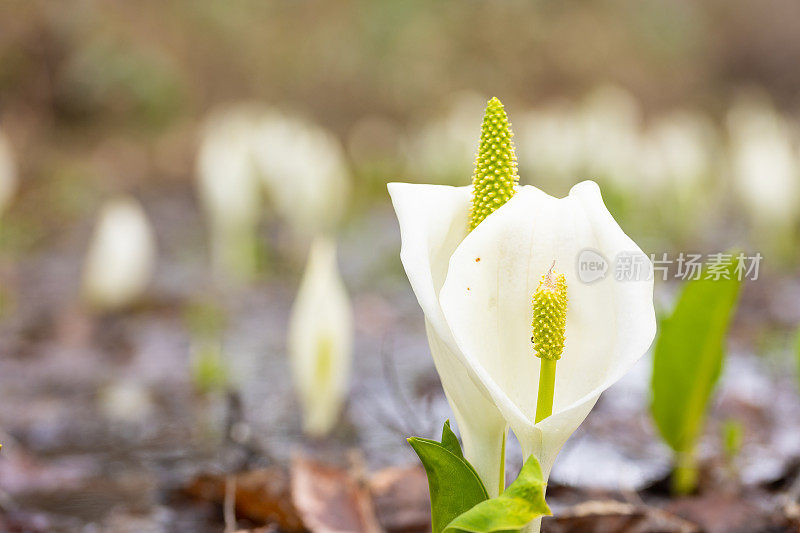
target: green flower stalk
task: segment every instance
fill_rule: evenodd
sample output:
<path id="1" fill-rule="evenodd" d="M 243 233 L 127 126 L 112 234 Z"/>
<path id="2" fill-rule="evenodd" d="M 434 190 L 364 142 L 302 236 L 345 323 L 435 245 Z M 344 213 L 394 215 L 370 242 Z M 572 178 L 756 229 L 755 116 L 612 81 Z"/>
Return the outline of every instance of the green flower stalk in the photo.
<path id="1" fill-rule="evenodd" d="M 533 313 L 532 329 L 533 335 L 531 339 L 536 355 L 541 361 L 535 423 L 539 422 L 552 414 L 555 382 L 556 361 L 560 359 L 564 349 L 565 339 L 567 300 L 567 287 L 564 274 L 555 272 L 554 262 L 550 269 L 542 278 L 532 299 Z"/>
<path id="2" fill-rule="evenodd" d="M 473 197 L 470 212 L 470 231 L 474 229 L 489 215 L 512 198 L 519 181 L 517 163 L 510 124 L 502 103 L 494 96 L 487 104 L 482 126 L 480 142 L 473 179 Z"/>

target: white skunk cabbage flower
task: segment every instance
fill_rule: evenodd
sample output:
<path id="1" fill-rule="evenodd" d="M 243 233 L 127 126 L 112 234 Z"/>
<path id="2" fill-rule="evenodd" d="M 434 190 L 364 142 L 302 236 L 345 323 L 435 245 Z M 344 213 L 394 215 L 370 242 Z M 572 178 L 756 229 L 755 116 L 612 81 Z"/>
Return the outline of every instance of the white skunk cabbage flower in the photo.
<path id="1" fill-rule="evenodd" d="M 655 193 L 672 192 L 678 195 L 685 193 L 694 193 L 713 174 L 718 145 L 715 129 L 709 118 L 699 113 L 686 110 L 675 110 L 656 119 L 645 132 L 640 152 L 645 157 L 640 163 L 640 173 L 644 178 L 644 186 L 651 188 Z"/>
<path id="2" fill-rule="evenodd" d="M 339 223 L 343 215 L 350 188 L 350 176 L 342 148 L 336 139 L 328 132 L 319 126 L 296 117 L 272 110 L 264 113 L 259 119 L 252 145 L 253 155 L 262 184 L 279 215 L 289 223 L 295 234 L 306 237 L 330 230 Z"/>
<path id="3" fill-rule="evenodd" d="M 408 154 L 407 161 L 408 171 L 413 177 L 443 184 L 461 183 L 470 177 L 475 155 L 478 145 L 478 140 L 474 133 L 473 123 L 474 117 L 483 111 L 486 99 L 475 92 L 465 91 L 456 93 L 450 96 L 447 112 L 422 125 L 412 134 L 407 147 Z"/>
<path id="4" fill-rule="evenodd" d="M 208 218 L 212 260 L 215 269 L 226 276 L 234 278 L 249 278 L 256 269 L 256 251 L 257 227 L 263 202 L 260 192 L 260 186 L 253 160 L 251 146 L 255 131 L 254 116 L 258 109 L 246 104 L 213 114 L 204 127 L 197 160 L 197 187 L 201 204 Z"/>
<path id="5" fill-rule="evenodd" d="M 635 175 L 635 167 L 641 128 L 641 111 L 638 103 L 631 94 L 621 88 L 610 86 L 603 86 L 596 89 L 586 97 L 578 113 L 577 120 L 581 129 L 582 149 L 582 171 L 589 175 L 606 179 L 618 186 L 630 186 L 630 176 Z"/>
<path id="6" fill-rule="evenodd" d="M 471 373 L 486 390 L 520 440 L 525 456 L 535 454 L 548 474 L 561 446 L 587 415 L 601 393 L 624 375 L 646 351 L 654 338 L 656 326 L 648 258 L 620 228 L 605 207 L 596 183 L 588 181 L 574 186 L 565 199 L 553 198 L 533 187 L 522 187 L 510 201 L 491 215 L 463 240 L 450 258 L 447 276 L 439 294 L 439 300 L 445 319 Z M 541 277 L 554 262 L 565 270 L 569 301 L 567 312 L 565 349 L 558 365 L 552 416 L 534 425 L 539 364 L 531 355 L 530 336 L 532 315 L 530 299 Z M 595 249 L 606 258 L 614 258 L 627 253 L 642 265 L 642 280 L 618 281 L 611 275 L 592 284 L 583 284 L 570 267 L 576 264 L 581 250 Z"/>
<path id="7" fill-rule="evenodd" d="M 129 197 L 120 197 L 106 202 L 102 208 L 91 240 L 84 268 L 83 287 L 84 295 L 88 303 L 95 308 L 102 310 L 115 310 L 134 303 L 144 292 L 152 277 L 156 254 L 156 247 L 153 231 L 144 211 L 137 201 Z"/>
<path id="8" fill-rule="evenodd" d="M 605 207 L 596 183 L 587 181 L 574 186 L 566 198 L 556 199 L 531 186 L 520 187 L 515 196 L 468 233 L 469 201 L 473 188 L 392 183 L 388 186 L 401 226 L 403 264 L 425 316 L 433 356 L 457 419 L 468 459 L 477 467 L 500 456 L 482 458 L 485 448 L 494 456 L 497 438 L 482 433 L 503 431 L 497 420 L 497 412 L 510 425 L 522 445 L 525 457 L 535 454 L 547 476 L 560 448 L 588 414 L 601 393 L 626 373 L 649 348 L 656 330 L 649 260 L 620 228 Z M 534 424 L 540 364 L 531 349 L 531 298 L 541 277 L 554 262 L 564 270 L 568 292 L 565 350 L 558 363 L 553 415 Z M 642 268 L 642 280 L 616 281 L 611 271 L 605 278 L 590 284 L 583 284 L 571 268 L 585 249 L 595 250 L 611 261 L 621 253 L 631 255 Z M 497 479 L 489 476 L 487 488 Z"/>
<path id="9" fill-rule="evenodd" d="M 727 122 L 730 144 L 730 155 L 734 184 L 742 203 L 756 223 L 763 228 L 788 228 L 797 221 L 800 214 L 800 164 L 794 143 L 793 134 L 789 126 L 768 101 L 751 95 L 739 99 L 728 113 Z"/>
<path id="10" fill-rule="evenodd" d="M 561 447 L 592 409 L 600 394 L 626 373 L 648 349 L 656 332 L 651 264 L 635 243 L 622 231 L 604 205 L 598 186 L 589 180 L 573 187 L 566 198 L 556 199 L 531 186 L 516 187 L 516 162 L 509 134 L 497 130 L 507 123 L 501 104 L 494 99 L 489 104 L 472 188 L 392 183 L 388 187 L 399 220 L 402 241 L 401 260 L 425 316 L 432 354 L 464 441 L 465 455 L 480 475 L 490 494 L 499 493 L 506 427 L 510 426 L 521 444 L 525 459 L 535 454 L 546 478 Z M 551 272 L 554 264 L 563 272 L 567 293 L 564 350 L 556 365 L 551 414 L 537 423 L 536 415 L 541 362 L 532 346 L 535 295 L 543 276 Z M 584 284 L 573 267 L 588 249 L 594 259 L 628 257 L 641 273 L 630 280 L 616 280 L 612 266 L 605 277 Z"/>
<path id="11" fill-rule="evenodd" d="M 17 189 L 17 176 L 16 165 L 10 143 L 1 129 L 0 131 L 0 214 L 2 214 L 8 206 L 12 199 Z"/>
<path id="12" fill-rule="evenodd" d="M 640 179 L 640 190 L 658 209 L 667 206 L 674 211 L 677 207 L 682 215 L 673 218 L 676 223 L 684 225 L 690 232 L 699 219 L 713 216 L 718 191 L 714 191 L 712 179 L 718 170 L 719 158 L 719 139 L 713 123 L 701 113 L 684 110 L 675 110 L 656 119 L 645 132 L 639 147 L 637 175 Z"/>
<path id="13" fill-rule="evenodd" d="M 526 113 L 516 122 L 519 133 L 520 163 L 524 171 L 534 176 L 537 181 L 557 181 L 572 180 L 576 174 L 588 174 L 609 181 L 617 186 L 626 186 L 635 174 L 636 159 L 640 137 L 641 113 L 638 102 L 625 90 L 611 86 L 602 86 L 592 91 L 581 103 L 577 104 L 562 100 L 553 101 Z"/>
<path id="14" fill-rule="evenodd" d="M 517 121 L 518 139 L 517 143 L 520 148 L 520 165 L 524 172 L 534 177 L 537 182 L 553 179 L 560 182 L 570 179 L 581 171 L 583 163 L 583 148 L 582 131 L 574 107 L 567 101 L 557 101 L 527 112 Z"/>
<path id="15" fill-rule="evenodd" d="M 293 380 L 302 406 L 304 431 L 311 436 L 320 437 L 329 433 L 337 421 L 348 391 L 351 369 L 353 334 L 353 321 L 351 305 L 337 267 L 335 244 L 327 238 L 318 237 L 312 243 L 306 269 L 291 313 L 288 336 L 288 350 Z"/>

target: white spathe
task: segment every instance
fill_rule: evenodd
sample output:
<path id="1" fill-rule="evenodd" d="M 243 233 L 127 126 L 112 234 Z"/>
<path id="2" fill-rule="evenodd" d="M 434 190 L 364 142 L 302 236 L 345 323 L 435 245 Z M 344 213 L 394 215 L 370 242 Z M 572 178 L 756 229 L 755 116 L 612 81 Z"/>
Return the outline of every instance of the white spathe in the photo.
<path id="1" fill-rule="evenodd" d="M 562 183 L 581 171 L 584 161 L 584 150 L 583 131 L 574 106 L 569 102 L 561 100 L 527 112 L 514 122 L 517 135 L 515 139 L 518 149 L 521 171 L 535 177 L 538 183 L 549 179 L 555 183 Z"/>
<path id="2" fill-rule="evenodd" d="M 290 224 L 296 234 L 309 237 L 321 232 L 329 232 L 341 221 L 350 189 L 350 175 L 341 146 L 334 136 L 319 126 L 297 117 L 274 110 L 267 110 L 259 119 L 251 145 L 253 156 L 261 182 L 279 215 Z"/>
<path id="3" fill-rule="evenodd" d="M 458 187 L 390 183 L 389 189 L 400 225 L 402 239 L 401 258 L 412 287 L 425 316 L 427 333 L 434 362 L 461 434 L 466 456 L 479 473 L 490 495 L 497 496 L 501 471 L 500 458 L 507 424 L 488 396 L 475 386 L 445 319 L 438 298 L 439 293 L 445 281 L 450 257 L 467 234 L 471 187 Z"/>
<path id="4" fill-rule="evenodd" d="M 151 226 L 144 211 L 135 199 L 128 197 L 120 197 L 106 202 L 102 208 L 91 240 L 84 269 L 83 286 L 84 295 L 89 304 L 101 310 L 112 310 L 121 308 L 135 302 L 144 292 L 152 277 L 156 254 L 155 240 Z"/>
<path id="5" fill-rule="evenodd" d="M 426 318 L 434 358 L 465 443 L 465 454 L 478 471 L 490 491 L 496 494 L 499 471 L 500 451 L 499 441 L 508 423 L 519 439 L 525 457 L 536 455 L 547 477 L 559 450 L 591 410 L 601 393 L 625 374 L 650 347 L 656 328 L 649 260 L 616 223 L 604 205 L 596 183 L 588 181 L 574 186 L 566 198 L 556 199 L 531 186 L 522 186 L 511 200 L 491 214 L 471 233 L 466 232 L 471 188 L 392 183 L 388 186 L 401 226 L 403 264 Z M 553 263 L 566 275 L 569 300 L 564 353 L 557 366 L 553 415 L 538 424 L 534 423 L 540 363 L 530 343 L 532 315 L 531 298 L 540 279 Z M 589 285 L 577 279 L 576 266 L 580 252 L 590 247 L 612 261 L 620 254 L 628 254 L 642 267 L 642 279 L 617 282 L 612 264 L 607 277 Z"/>
<path id="6" fill-rule="evenodd" d="M 258 107 L 244 104 L 215 112 L 205 124 L 197 158 L 197 180 L 198 194 L 203 208 L 208 218 L 212 260 L 216 269 L 229 277 L 249 277 L 255 269 L 255 250 L 257 226 L 263 205 L 259 182 L 254 164 L 251 146 L 256 126 L 254 117 L 260 112 Z"/>
<path id="7" fill-rule="evenodd" d="M 727 121 L 731 153 L 730 157 L 735 187 L 741 201 L 755 223 L 762 229 L 789 228 L 800 218 L 800 158 L 795 145 L 796 133 L 766 98 L 758 95 L 743 95 L 735 102 L 728 114 Z"/>
<path id="8" fill-rule="evenodd" d="M 488 98 L 473 91 L 461 91 L 448 95 L 446 113 L 418 126 L 411 134 L 406 149 L 407 173 L 417 179 L 443 184 L 452 183 L 461 183 L 469 179 L 473 172 L 475 157 L 479 147 L 480 135 L 474 129 L 474 117 L 483 115 Z"/>
<path id="9" fill-rule="evenodd" d="M 631 183 L 631 176 L 635 176 L 635 166 L 641 131 L 641 110 L 638 102 L 627 90 L 614 86 L 602 86 L 593 90 L 585 99 L 577 116 L 580 126 L 583 145 L 582 152 L 584 161 L 582 170 L 592 176 L 599 176 L 609 180 L 620 188 L 629 187 Z"/>
<path id="10" fill-rule="evenodd" d="M 538 183 L 550 183 L 561 186 L 567 179 L 571 181 L 576 174 L 587 174 L 609 182 L 618 187 L 627 187 L 632 180 L 638 180 L 636 164 L 641 134 L 641 111 L 638 101 L 628 92 L 621 88 L 612 86 L 599 86 L 578 103 L 562 100 L 552 101 L 523 115 L 515 124 L 518 135 L 515 140 L 519 148 L 521 172 L 533 175 Z"/>
<path id="11" fill-rule="evenodd" d="M 4 212 L 13 198 L 17 188 L 17 174 L 15 161 L 10 143 L 2 130 L 0 130 L 0 215 Z"/>
<path id="12" fill-rule="evenodd" d="M 335 244 L 327 238 L 319 237 L 312 242 L 308 262 L 290 318 L 288 337 L 288 349 L 293 380 L 302 406 L 304 431 L 311 436 L 323 436 L 331 431 L 337 421 L 348 391 L 352 357 L 353 331 L 352 307 L 337 267 Z"/>
<path id="13" fill-rule="evenodd" d="M 642 185 L 655 197 L 662 198 L 664 193 L 684 199 L 701 195 L 704 189 L 708 189 L 708 183 L 714 171 L 715 159 L 718 152 L 718 143 L 713 123 L 704 115 L 696 111 L 682 110 L 675 110 L 657 118 L 644 134 L 639 152 L 638 173 L 643 179 Z"/>

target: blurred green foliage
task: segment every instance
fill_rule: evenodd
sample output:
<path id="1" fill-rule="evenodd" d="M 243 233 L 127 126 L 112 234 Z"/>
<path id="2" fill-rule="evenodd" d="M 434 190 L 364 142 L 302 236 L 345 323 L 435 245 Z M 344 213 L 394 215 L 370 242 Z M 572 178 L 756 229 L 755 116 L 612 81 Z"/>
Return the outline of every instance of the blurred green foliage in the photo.
<path id="1" fill-rule="evenodd" d="M 228 370 L 223 357 L 221 345 L 219 343 L 207 342 L 203 342 L 198 344 L 195 348 L 193 355 L 191 368 L 192 372 L 192 380 L 197 391 L 204 394 L 219 391 L 225 390 L 229 384 Z"/>
<path id="2" fill-rule="evenodd" d="M 729 419 L 724 422 L 722 427 L 723 449 L 726 457 L 729 462 L 731 462 L 737 457 L 741 450 L 744 436 L 744 429 L 742 425 L 738 420 L 733 419 Z"/>
<path id="3" fill-rule="evenodd" d="M 676 468 L 673 474 L 673 487 L 676 492 L 685 493 L 693 491 L 696 483 L 695 446 L 701 434 L 710 398 L 723 366 L 726 333 L 735 310 L 741 283 L 736 274 L 736 260 L 723 264 L 723 275 L 729 279 L 706 279 L 709 270 L 704 269 L 700 278 L 686 283 L 672 314 L 660 324 L 660 330 L 655 346 L 652 379 L 652 398 L 651 411 L 661 436 L 676 454 Z"/>
<path id="4" fill-rule="evenodd" d="M 191 373 L 192 381 L 197 391 L 204 394 L 225 390 L 229 384 L 229 374 L 223 351 L 223 336 L 227 319 L 225 311 L 218 303 L 211 299 L 205 299 L 189 305 L 184 311 L 184 321 L 191 337 Z"/>
<path id="5" fill-rule="evenodd" d="M 211 299 L 206 299 L 197 301 L 189 305 L 184 312 L 184 321 L 190 333 L 194 337 L 204 339 L 219 339 L 223 334 L 227 320 L 225 311 L 218 303 Z"/>
<path id="6" fill-rule="evenodd" d="M 797 365 L 797 372 L 798 386 L 800 386 L 800 328 L 798 328 L 795 337 L 795 342 L 794 349 Z"/>
<path id="7" fill-rule="evenodd" d="M 185 91 L 166 58 L 142 47 L 131 47 L 110 39 L 97 39 L 86 44 L 65 63 L 56 103 L 66 114 L 78 116 L 104 115 L 110 112 L 116 115 L 134 117 L 135 123 L 154 128 L 162 127 L 171 122 L 179 113 L 185 98 Z"/>
<path id="8" fill-rule="evenodd" d="M 800 39 L 790 21 L 798 8 L 789 0 L 768 0 L 764 9 L 744 0 L 712 0 L 704 3 L 619 0 L 595 3 L 570 2 L 546 3 L 513 1 L 496 4 L 410 1 L 268 2 L 253 0 L 231 3 L 202 0 L 78 3 L 58 3 L 34 0 L 0 6 L 0 120 L 11 123 L 21 148 L 26 195 L 32 183 L 49 184 L 53 166 L 73 167 L 96 161 L 104 143 L 121 140 L 134 143 L 140 168 L 131 169 L 123 151 L 110 150 L 102 168 L 74 181 L 82 187 L 109 190 L 167 186 L 174 180 L 192 179 L 196 125 L 214 106 L 251 99 L 299 112 L 333 132 L 349 152 L 357 186 L 353 210 L 358 216 L 379 201 L 386 202 L 385 182 L 424 178 L 409 175 L 407 137 L 448 108 L 455 94 L 469 89 L 487 99 L 496 94 L 515 116 L 553 99 L 579 99 L 593 87 L 611 82 L 626 88 L 643 104 L 646 118 L 677 106 L 698 109 L 720 121 L 729 96 L 742 85 L 759 84 L 784 109 L 798 102 Z M 545 187 L 550 193 L 563 194 L 572 182 L 596 177 L 626 230 L 647 248 L 685 245 L 684 240 L 708 248 L 711 234 L 729 220 L 696 232 L 699 221 L 670 199 L 641 208 L 642 192 L 631 186 L 618 193 L 605 177 L 579 172 L 566 183 L 549 183 L 547 176 L 533 175 L 520 165 L 522 182 Z M 452 175 L 452 184 L 468 184 L 470 175 Z M 725 187 L 717 187 L 713 195 L 729 194 Z M 64 218 L 79 217 L 71 208 Z"/>

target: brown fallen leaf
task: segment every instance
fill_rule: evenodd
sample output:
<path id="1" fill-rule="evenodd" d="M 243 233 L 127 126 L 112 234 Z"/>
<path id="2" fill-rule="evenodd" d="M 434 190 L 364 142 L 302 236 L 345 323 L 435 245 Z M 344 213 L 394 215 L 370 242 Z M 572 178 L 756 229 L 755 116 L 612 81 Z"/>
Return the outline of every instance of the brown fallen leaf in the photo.
<path id="1" fill-rule="evenodd" d="M 289 474 L 283 469 L 276 466 L 242 473 L 235 475 L 235 497 L 234 508 L 238 517 L 245 518 L 257 524 L 276 524 L 284 531 L 292 533 L 301 532 L 306 530 L 298 513 L 292 503 Z M 195 479 L 186 487 L 185 492 L 192 497 L 222 504 L 225 498 L 225 476 L 203 475 Z"/>
<path id="2" fill-rule="evenodd" d="M 392 532 L 422 532 L 429 531 L 431 526 L 430 507 L 427 478 L 423 468 L 419 466 L 409 466 L 405 467 L 390 467 L 383 469 L 372 475 L 370 479 L 370 489 L 379 521 L 384 530 Z"/>
<path id="3" fill-rule="evenodd" d="M 614 500 L 596 500 L 581 503 L 559 510 L 554 517 L 546 518 L 543 523 L 543 530 L 547 533 L 666 533 L 698 533 L 701 529 L 694 524 L 662 510 L 647 506 L 634 505 Z"/>
<path id="4" fill-rule="evenodd" d="M 703 531 L 711 533 L 726 533 L 734 531 L 761 531 L 769 528 L 769 519 L 755 502 L 757 498 L 749 499 L 718 493 L 711 493 L 691 498 L 681 498 L 670 502 L 666 507 L 668 511 L 692 521 L 700 525 Z"/>
<path id="5" fill-rule="evenodd" d="M 292 501 L 307 528 L 314 533 L 376 533 L 381 531 L 372 503 L 372 499 L 367 484 L 349 471 L 298 456 L 292 461 L 291 480 Z"/>

